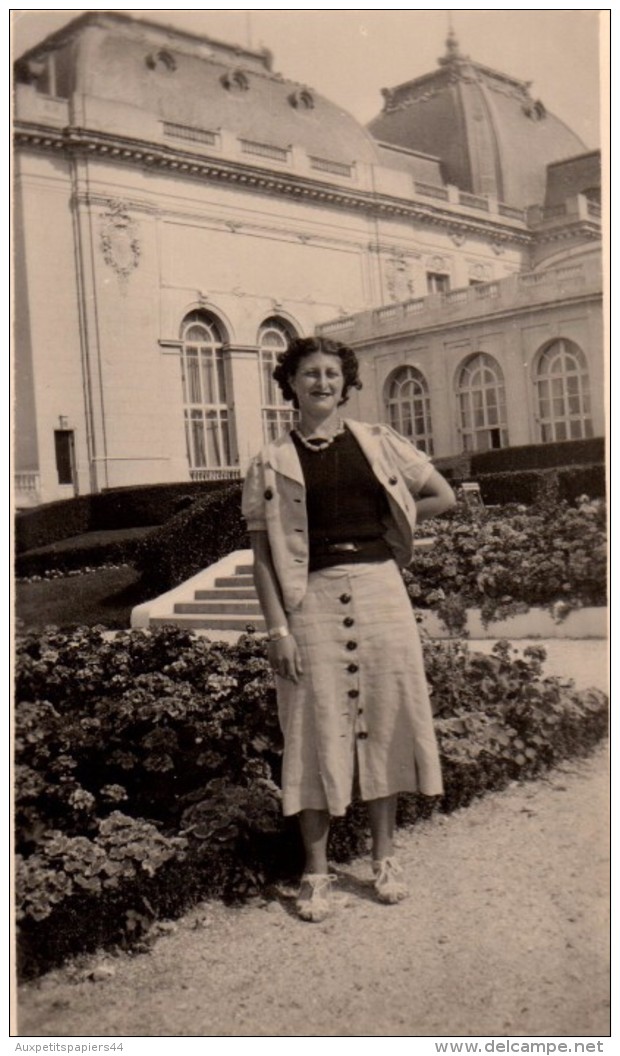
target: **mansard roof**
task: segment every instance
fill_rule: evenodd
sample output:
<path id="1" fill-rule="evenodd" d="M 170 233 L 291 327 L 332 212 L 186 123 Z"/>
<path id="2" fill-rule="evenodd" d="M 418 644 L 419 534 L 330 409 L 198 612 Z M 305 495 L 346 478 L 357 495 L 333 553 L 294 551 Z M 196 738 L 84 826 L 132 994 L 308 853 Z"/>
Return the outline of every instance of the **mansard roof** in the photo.
<path id="1" fill-rule="evenodd" d="M 63 84 L 65 96 L 80 93 L 154 113 L 163 121 L 204 129 L 225 129 L 243 139 L 263 142 L 285 149 L 296 145 L 304 148 L 308 154 L 348 164 L 359 162 L 378 163 L 379 153 L 371 136 L 350 114 L 307 86 L 291 81 L 272 71 L 272 59 L 268 50 L 254 51 L 114 12 L 95 12 L 79 17 L 21 57 L 17 65 L 19 79 L 36 78 L 37 63 L 53 52 L 57 57 L 57 82 Z"/>

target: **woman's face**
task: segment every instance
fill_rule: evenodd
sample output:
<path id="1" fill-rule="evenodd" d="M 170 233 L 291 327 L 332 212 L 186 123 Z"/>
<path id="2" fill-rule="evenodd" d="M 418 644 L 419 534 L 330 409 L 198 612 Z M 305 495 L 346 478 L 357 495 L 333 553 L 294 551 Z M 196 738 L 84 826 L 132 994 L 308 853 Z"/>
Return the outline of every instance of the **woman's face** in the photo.
<path id="1" fill-rule="evenodd" d="M 342 398 L 344 383 L 341 361 L 339 357 L 321 352 L 313 352 L 300 360 L 295 374 L 288 381 L 297 398 L 301 414 L 316 418 L 325 418 L 336 410 Z"/>

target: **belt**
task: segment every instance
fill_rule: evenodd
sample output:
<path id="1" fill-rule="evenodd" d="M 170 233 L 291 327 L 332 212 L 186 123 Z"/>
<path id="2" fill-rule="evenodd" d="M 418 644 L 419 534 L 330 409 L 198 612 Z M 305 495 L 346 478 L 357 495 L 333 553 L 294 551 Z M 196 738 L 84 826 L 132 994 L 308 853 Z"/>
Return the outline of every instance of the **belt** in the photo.
<path id="1" fill-rule="evenodd" d="M 366 539 L 343 541 L 310 541 L 310 548 L 313 555 L 320 556 L 331 556 L 360 554 L 381 552 L 382 554 L 387 548 L 384 539 L 380 536 Z"/>

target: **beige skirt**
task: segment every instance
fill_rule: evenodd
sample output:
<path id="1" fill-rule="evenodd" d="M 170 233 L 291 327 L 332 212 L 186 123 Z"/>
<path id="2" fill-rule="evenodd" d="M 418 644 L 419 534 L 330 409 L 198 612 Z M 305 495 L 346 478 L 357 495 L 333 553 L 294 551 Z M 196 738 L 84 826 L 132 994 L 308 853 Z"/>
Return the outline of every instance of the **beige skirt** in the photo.
<path id="1" fill-rule="evenodd" d="M 334 816 L 343 815 L 352 798 L 354 778 L 357 773 L 361 798 L 367 801 L 404 791 L 438 795 L 444 791 L 418 632 L 412 606 L 395 562 L 343 565 L 311 573 L 303 602 L 289 617 L 289 626 L 299 646 L 304 672 L 299 684 L 276 677 L 280 726 L 284 735 L 283 784 L 283 814 L 291 815 L 308 808 L 325 810 Z"/>

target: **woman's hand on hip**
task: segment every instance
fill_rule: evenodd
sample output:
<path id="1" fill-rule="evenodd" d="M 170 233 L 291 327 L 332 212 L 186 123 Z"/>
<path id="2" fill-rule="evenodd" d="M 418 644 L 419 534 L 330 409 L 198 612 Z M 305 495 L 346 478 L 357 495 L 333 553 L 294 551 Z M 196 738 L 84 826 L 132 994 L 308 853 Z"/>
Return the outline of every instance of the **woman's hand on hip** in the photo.
<path id="1" fill-rule="evenodd" d="M 268 659 L 273 671 L 282 678 L 289 679 L 297 684 L 303 674 L 303 670 L 299 650 L 295 638 L 290 634 L 274 642 L 270 642 L 268 646 Z"/>

